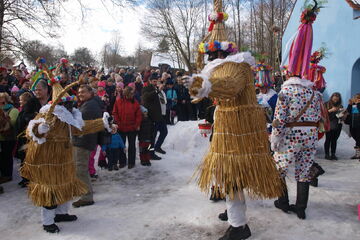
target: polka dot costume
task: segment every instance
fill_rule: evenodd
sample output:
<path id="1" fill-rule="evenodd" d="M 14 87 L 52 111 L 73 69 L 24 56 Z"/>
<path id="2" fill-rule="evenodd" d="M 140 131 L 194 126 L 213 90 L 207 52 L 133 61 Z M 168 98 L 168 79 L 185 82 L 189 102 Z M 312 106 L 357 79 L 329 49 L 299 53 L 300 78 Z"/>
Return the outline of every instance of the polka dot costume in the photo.
<path id="1" fill-rule="evenodd" d="M 275 111 L 274 120 L 277 124 L 273 129 L 272 135 L 272 139 L 278 139 L 282 145 L 279 151 L 275 152 L 274 156 L 277 166 L 283 177 L 287 176 L 289 165 L 295 163 L 295 180 L 301 182 L 308 182 L 312 180 L 308 178 L 309 170 L 313 163 L 316 150 L 318 131 L 317 127 L 293 127 L 291 128 L 285 127 L 285 124 L 295 122 L 296 118 L 311 98 L 313 94 L 310 81 L 304 80 L 297 78 L 291 78 L 285 82 L 279 94 L 279 96 Z M 321 99 L 321 93 L 315 92 L 311 103 L 307 110 L 306 110 L 296 122 L 318 122 L 321 117 L 320 103 Z"/>

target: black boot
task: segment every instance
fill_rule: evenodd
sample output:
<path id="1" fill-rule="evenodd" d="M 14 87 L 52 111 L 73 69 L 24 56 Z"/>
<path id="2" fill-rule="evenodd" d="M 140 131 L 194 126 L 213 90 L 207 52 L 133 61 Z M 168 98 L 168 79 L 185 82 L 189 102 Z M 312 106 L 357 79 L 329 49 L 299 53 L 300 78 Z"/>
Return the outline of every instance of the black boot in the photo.
<path id="1" fill-rule="evenodd" d="M 294 205 L 290 205 L 290 209 L 289 210 L 297 214 L 298 218 L 301 219 L 306 219 L 305 208 L 306 210 L 309 196 L 309 186 L 310 186 L 309 182 L 297 182 L 297 195 L 296 204 Z"/>
<path id="2" fill-rule="evenodd" d="M 155 154 L 155 152 L 152 152 L 151 155 L 151 160 L 161 160 L 162 158 Z"/>
<path id="3" fill-rule="evenodd" d="M 49 225 L 43 225 L 43 228 L 46 232 L 51 233 L 58 233 L 60 230 L 56 224 L 53 224 Z"/>
<path id="4" fill-rule="evenodd" d="M 4 190 L 2 186 L 0 186 L 0 194 L 4 193 Z"/>
<path id="5" fill-rule="evenodd" d="M 56 214 L 55 218 L 54 219 L 55 222 L 66 222 L 75 221 L 77 220 L 77 216 L 76 215 L 62 214 Z"/>
<path id="6" fill-rule="evenodd" d="M 310 183 L 310 185 L 314 187 L 318 187 L 318 178 L 314 178 Z"/>
<path id="7" fill-rule="evenodd" d="M 247 224 L 243 226 L 237 227 L 230 226 L 227 230 L 224 236 L 219 239 L 220 240 L 241 240 L 249 238 L 251 236 L 251 232 Z"/>
<path id="8" fill-rule="evenodd" d="M 224 213 L 220 213 L 218 217 L 221 221 L 227 221 L 228 219 L 227 211 L 226 209 Z"/>
<path id="9" fill-rule="evenodd" d="M 309 178 L 313 180 L 310 183 L 311 186 L 318 187 L 318 178 L 319 176 L 324 174 L 325 172 L 323 168 L 320 165 L 315 162 L 314 162 L 312 166 L 310 168 Z"/>
<path id="10" fill-rule="evenodd" d="M 288 213 L 289 209 L 289 200 L 287 188 L 285 179 L 283 179 L 283 185 L 284 183 L 283 190 L 284 188 L 283 196 L 279 197 L 277 201 L 276 199 L 274 202 L 275 207 L 281 210 L 286 213 Z"/>

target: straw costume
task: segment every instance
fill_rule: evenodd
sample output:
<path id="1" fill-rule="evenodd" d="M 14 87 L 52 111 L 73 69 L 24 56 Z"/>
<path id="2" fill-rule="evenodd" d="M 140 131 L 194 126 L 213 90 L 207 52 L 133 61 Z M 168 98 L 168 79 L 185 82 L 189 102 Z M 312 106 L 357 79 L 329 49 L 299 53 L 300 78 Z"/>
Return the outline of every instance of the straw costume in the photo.
<path id="1" fill-rule="evenodd" d="M 246 206 L 243 191 L 247 191 L 251 197 L 260 198 L 274 198 L 282 194 L 282 182 L 271 155 L 269 149 L 265 118 L 263 110 L 257 103 L 251 66 L 255 64 L 255 59 L 247 52 L 216 59 L 207 64 L 201 72 L 187 81 L 191 95 L 200 98 L 208 96 L 215 99 L 217 103 L 214 119 L 213 137 L 208 152 L 199 168 L 198 183 L 202 191 L 208 192 L 213 184 L 216 190 L 226 197 L 229 222 L 231 226 L 222 239 L 246 239 L 251 235 L 245 215 Z M 210 33 L 199 46 L 198 66 L 203 67 L 203 54 L 209 54 L 209 58 L 215 55 L 235 53 L 236 49 L 235 43 L 228 42 L 224 22 L 226 14 L 222 12 L 222 0 L 214 0 L 215 12 L 208 17 L 211 22 Z"/>
<path id="2" fill-rule="evenodd" d="M 106 129 L 111 132 L 107 119 L 108 115 L 96 120 L 84 121 L 79 110 L 66 107 L 66 105 L 72 106 L 72 101 L 76 98 L 73 96 L 69 96 L 66 92 L 72 87 L 80 83 L 80 81 L 72 83 L 63 89 L 59 83 L 61 79 L 55 76 L 44 67 L 38 76 L 47 77 L 49 85 L 52 85 L 52 102 L 42 107 L 39 113 L 34 120 L 31 120 L 26 131 L 26 135 L 29 141 L 24 165 L 21 169 L 21 175 L 30 181 L 28 186 L 29 190 L 28 194 L 34 205 L 42 207 L 42 215 L 44 230 L 51 232 L 58 232 L 59 230 L 54 223 L 54 217 L 56 221 L 71 221 L 76 220 L 76 216 L 67 214 L 68 206 L 68 201 L 87 192 L 86 186 L 76 177 L 75 164 L 73 157 L 73 150 L 71 140 L 72 136 L 87 134 L 97 132 Z"/>
<path id="3" fill-rule="evenodd" d="M 290 51 L 289 65 L 287 70 L 291 77 L 285 81 L 281 89 L 276 107 L 271 138 L 271 146 L 275 153 L 274 158 L 281 173 L 284 179 L 287 174 L 289 164 L 295 163 L 295 178 L 297 182 L 297 196 L 296 205 L 289 205 L 289 200 L 287 192 L 275 202 L 275 206 L 285 212 L 292 211 L 296 213 L 300 219 L 305 219 L 305 210 L 307 206 L 309 191 L 309 183 L 313 177 L 309 172 L 314 162 L 314 156 L 316 152 L 316 146 L 318 139 L 318 128 L 321 115 L 320 105 L 321 99 L 321 93 L 313 89 L 313 83 L 309 80 L 309 69 L 312 40 L 312 24 L 315 20 L 320 8 L 315 0 L 315 5 L 310 5 L 306 7 L 302 14 L 301 19 L 302 23 L 295 38 L 292 43 Z"/>

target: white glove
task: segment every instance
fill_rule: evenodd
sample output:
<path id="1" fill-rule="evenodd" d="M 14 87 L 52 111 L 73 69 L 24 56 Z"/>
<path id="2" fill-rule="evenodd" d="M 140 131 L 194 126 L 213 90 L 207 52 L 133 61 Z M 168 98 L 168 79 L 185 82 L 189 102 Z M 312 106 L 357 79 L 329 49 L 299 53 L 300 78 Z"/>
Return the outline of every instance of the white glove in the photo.
<path id="1" fill-rule="evenodd" d="M 40 134 L 44 134 L 48 132 L 49 132 L 50 128 L 50 126 L 46 123 L 41 123 L 40 125 L 39 123 L 38 129 L 38 133 Z"/>
<path id="2" fill-rule="evenodd" d="M 184 76 L 183 75 L 182 80 L 183 82 L 185 87 L 187 88 L 191 88 L 190 87 L 192 84 L 194 80 L 193 77 L 187 76 L 188 75 Z"/>
<path id="3" fill-rule="evenodd" d="M 103 117 L 104 128 L 109 132 L 112 132 L 112 128 L 110 127 L 109 122 L 110 114 L 108 112 L 104 112 Z"/>

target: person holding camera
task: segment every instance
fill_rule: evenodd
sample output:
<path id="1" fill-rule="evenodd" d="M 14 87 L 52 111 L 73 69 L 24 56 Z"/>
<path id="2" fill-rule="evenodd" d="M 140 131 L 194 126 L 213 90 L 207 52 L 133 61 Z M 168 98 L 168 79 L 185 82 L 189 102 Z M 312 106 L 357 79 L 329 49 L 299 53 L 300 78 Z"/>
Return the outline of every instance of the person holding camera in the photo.
<path id="1" fill-rule="evenodd" d="M 324 144 L 325 154 L 325 159 L 330 160 L 337 160 L 337 158 L 335 154 L 336 152 L 337 141 L 340 135 L 342 129 L 341 116 L 343 116 L 343 113 L 345 110 L 342 105 L 342 99 L 340 93 L 336 92 L 331 95 L 331 96 L 329 101 L 325 103 L 325 105 L 328 111 L 330 123 L 330 131 L 326 132 L 326 139 Z M 331 157 L 329 154 L 330 146 L 331 148 Z"/>

